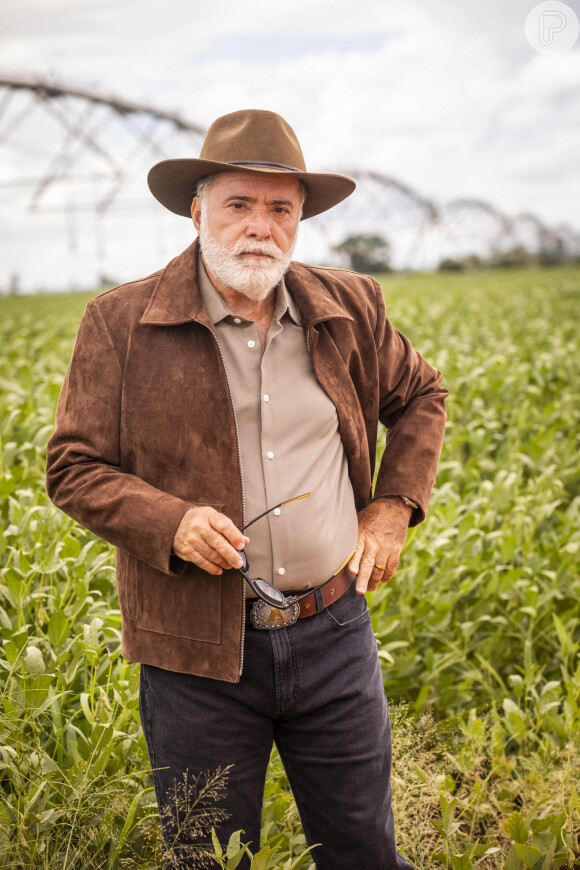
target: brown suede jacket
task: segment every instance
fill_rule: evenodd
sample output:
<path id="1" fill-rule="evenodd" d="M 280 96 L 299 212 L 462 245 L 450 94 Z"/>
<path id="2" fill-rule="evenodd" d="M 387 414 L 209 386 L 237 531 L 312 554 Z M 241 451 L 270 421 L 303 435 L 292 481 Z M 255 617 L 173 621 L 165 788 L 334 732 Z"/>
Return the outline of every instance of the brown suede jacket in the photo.
<path id="1" fill-rule="evenodd" d="M 48 443 L 47 490 L 57 507 L 116 547 L 117 580 L 123 628 L 123 654 L 129 659 L 171 670 L 238 682 L 243 667 L 243 580 L 236 570 L 215 577 L 171 554 L 174 536 L 183 515 L 194 504 L 212 505 L 241 527 L 243 502 L 235 420 L 226 375 L 211 321 L 202 304 L 197 279 L 197 241 L 159 273 L 107 292 L 87 304 L 57 409 L 55 430 Z M 386 319 L 382 290 L 374 279 L 351 272 L 293 263 L 285 278 L 301 312 L 308 347 L 317 379 L 335 404 L 358 511 L 370 501 L 379 419 L 389 429 L 386 447 L 373 496 L 405 495 L 418 503 L 410 524 L 422 521 L 434 481 L 444 433 L 446 389 L 441 386 L 441 376 Z"/>

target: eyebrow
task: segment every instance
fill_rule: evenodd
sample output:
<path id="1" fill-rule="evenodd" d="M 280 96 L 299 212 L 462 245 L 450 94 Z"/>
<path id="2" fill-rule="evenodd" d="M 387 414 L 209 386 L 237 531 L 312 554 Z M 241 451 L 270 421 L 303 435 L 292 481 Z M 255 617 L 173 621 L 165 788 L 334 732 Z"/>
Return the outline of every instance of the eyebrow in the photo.
<path id="1" fill-rule="evenodd" d="M 233 201 L 242 201 L 251 203 L 256 202 L 256 198 L 248 196 L 240 195 L 233 195 L 228 197 L 223 201 L 226 203 Z M 294 209 L 294 205 L 291 201 L 280 199 L 275 199 L 268 202 L 267 204 L 280 205 L 287 205 Z"/>

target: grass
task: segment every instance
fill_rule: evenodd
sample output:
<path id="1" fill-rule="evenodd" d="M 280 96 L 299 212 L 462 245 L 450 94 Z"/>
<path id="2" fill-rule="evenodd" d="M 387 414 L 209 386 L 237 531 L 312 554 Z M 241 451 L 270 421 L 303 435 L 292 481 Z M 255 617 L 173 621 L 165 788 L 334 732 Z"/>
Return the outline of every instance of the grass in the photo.
<path id="1" fill-rule="evenodd" d="M 395 770 L 393 785 L 399 846 L 419 868 L 580 867 L 580 815 L 575 783 L 580 779 L 580 577 L 580 463 L 578 459 L 579 343 L 576 325 L 580 287 L 580 267 L 441 275 L 388 275 L 383 281 L 390 318 L 443 373 L 451 393 L 447 436 L 427 522 L 410 534 L 397 576 L 372 596 L 371 609 L 393 719 Z M 0 448 L 0 637 L 0 868 L 153 868 L 162 866 L 159 826 L 138 709 L 138 667 L 120 656 L 120 623 L 111 550 L 49 504 L 43 487 L 44 453 L 62 380 L 87 295 L 0 299 Z M 265 795 L 262 867 L 312 867 L 285 774 L 274 751 Z M 222 866 L 233 866 L 232 859 L 222 855 Z"/>

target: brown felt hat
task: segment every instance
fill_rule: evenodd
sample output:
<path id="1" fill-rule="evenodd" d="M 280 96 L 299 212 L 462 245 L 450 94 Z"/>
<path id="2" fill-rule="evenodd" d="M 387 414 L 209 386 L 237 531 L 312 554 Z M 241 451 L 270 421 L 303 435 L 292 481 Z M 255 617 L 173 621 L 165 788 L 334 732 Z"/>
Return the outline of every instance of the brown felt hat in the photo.
<path id="1" fill-rule="evenodd" d="M 148 175 L 148 187 L 159 202 L 171 211 L 179 215 L 190 217 L 192 200 L 195 194 L 197 182 L 206 175 L 227 171 L 243 171 L 290 175 L 302 180 L 307 190 L 302 219 L 314 216 L 336 205 L 352 193 L 356 186 L 354 180 L 342 175 L 307 172 L 301 148 L 295 133 L 287 122 L 275 112 L 256 110 L 241 110 L 218 118 L 209 128 L 198 159 L 168 159 L 154 165 Z"/>

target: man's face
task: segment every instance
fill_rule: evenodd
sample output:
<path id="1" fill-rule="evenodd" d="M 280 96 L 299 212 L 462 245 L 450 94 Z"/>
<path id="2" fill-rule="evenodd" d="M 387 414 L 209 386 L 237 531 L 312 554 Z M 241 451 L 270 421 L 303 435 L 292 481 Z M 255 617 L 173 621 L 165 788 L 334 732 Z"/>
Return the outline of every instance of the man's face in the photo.
<path id="1" fill-rule="evenodd" d="M 296 239 L 301 212 L 301 194 L 298 180 L 292 177 L 241 172 L 225 172 L 215 177 L 202 198 L 195 196 L 192 205 L 192 218 L 199 234 L 203 259 L 210 276 L 220 283 L 257 301 L 261 301 L 280 280 L 289 266 Z"/>

